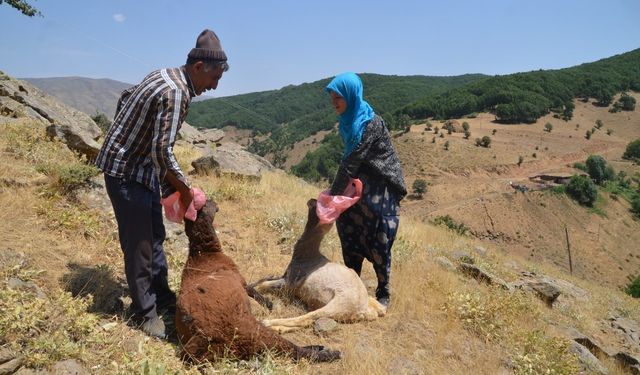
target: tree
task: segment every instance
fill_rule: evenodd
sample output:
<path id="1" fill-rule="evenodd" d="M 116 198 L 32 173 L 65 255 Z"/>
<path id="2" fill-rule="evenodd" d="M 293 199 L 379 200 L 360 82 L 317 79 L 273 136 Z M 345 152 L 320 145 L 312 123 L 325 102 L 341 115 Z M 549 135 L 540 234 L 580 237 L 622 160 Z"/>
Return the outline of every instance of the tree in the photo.
<path id="1" fill-rule="evenodd" d="M 603 182 L 614 179 L 615 174 L 612 168 L 608 166 L 606 160 L 602 156 L 598 155 L 591 155 L 586 159 L 587 172 L 597 185 L 601 185 Z"/>
<path id="2" fill-rule="evenodd" d="M 497 129 L 493 129 L 492 131 L 492 135 L 495 135 L 497 133 Z"/>
<path id="3" fill-rule="evenodd" d="M 465 132 L 469 130 L 470 126 L 468 122 L 467 123 L 466 121 L 462 123 L 462 127 Z"/>
<path id="4" fill-rule="evenodd" d="M 37 9 L 29 4 L 26 0 L 0 0 L 0 5 L 6 2 L 10 6 L 21 12 L 24 16 L 25 15 L 29 17 L 38 16 L 42 16 L 41 12 Z"/>
<path id="5" fill-rule="evenodd" d="M 469 139 L 470 135 L 471 135 L 470 131 L 466 130 L 464 132 L 464 137 L 465 139 Z"/>
<path id="6" fill-rule="evenodd" d="M 449 150 L 450 142 L 448 141 L 447 140 L 444 144 L 444 148 L 445 150 Z"/>
<path id="7" fill-rule="evenodd" d="M 620 98 L 618 102 L 619 103 L 622 110 L 629 111 L 633 111 L 635 110 L 636 100 L 635 98 L 625 93 L 623 93 Z"/>
<path id="8" fill-rule="evenodd" d="M 545 131 L 549 132 L 550 133 L 552 131 L 553 127 L 554 126 L 550 123 L 548 121 L 545 125 Z"/>
<path id="9" fill-rule="evenodd" d="M 486 148 L 490 148 L 491 140 L 492 139 L 488 136 L 483 136 L 481 140 L 481 145 Z"/>
<path id="10" fill-rule="evenodd" d="M 588 141 L 591 138 L 592 134 L 592 130 L 590 129 L 586 131 L 585 137 Z"/>
<path id="11" fill-rule="evenodd" d="M 592 206 L 597 198 L 597 189 L 594 183 L 589 177 L 581 175 L 573 175 L 570 180 L 567 186 L 566 191 L 569 196 L 576 200 L 579 204 L 588 206 Z"/>
<path id="12" fill-rule="evenodd" d="M 412 187 L 413 189 L 414 194 L 415 194 L 420 198 L 422 198 L 423 194 L 425 194 L 427 190 L 427 182 L 423 179 L 416 179 L 413 183 Z"/>
<path id="13" fill-rule="evenodd" d="M 640 161 L 640 138 L 633 141 L 628 144 L 624 153 L 623 156 L 624 159 L 639 161 Z"/>
<path id="14" fill-rule="evenodd" d="M 599 119 L 597 121 L 596 119 L 595 125 L 596 129 L 599 129 L 603 127 L 604 125 L 603 121 Z"/>
<path id="15" fill-rule="evenodd" d="M 575 109 L 575 105 L 572 100 L 567 100 L 569 101 L 565 102 L 562 118 L 563 120 L 567 121 L 571 119 L 573 115 L 573 110 Z"/>

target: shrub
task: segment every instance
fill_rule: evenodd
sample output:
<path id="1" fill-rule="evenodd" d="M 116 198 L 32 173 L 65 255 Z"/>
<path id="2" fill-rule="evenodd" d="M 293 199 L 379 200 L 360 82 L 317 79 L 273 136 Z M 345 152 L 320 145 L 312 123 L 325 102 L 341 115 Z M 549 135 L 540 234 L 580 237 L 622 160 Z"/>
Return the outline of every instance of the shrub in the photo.
<path id="1" fill-rule="evenodd" d="M 444 149 L 447 150 L 449 150 L 450 142 L 448 141 L 446 141 L 444 145 Z"/>
<path id="2" fill-rule="evenodd" d="M 471 135 L 470 131 L 466 130 L 464 132 L 464 137 L 465 139 L 469 139 L 470 135 Z"/>
<path id="3" fill-rule="evenodd" d="M 482 146 L 486 148 L 490 148 L 491 140 L 492 139 L 488 136 L 483 136 L 481 140 L 481 146 Z"/>
<path id="4" fill-rule="evenodd" d="M 629 111 L 634 111 L 635 109 L 636 99 L 632 97 L 625 93 L 623 93 L 618 101 L 619 105 L 622 110 Z"/>
<path id="5" fill-rule="evenodd" d="M 626 159 L 640 161 L 640 139 L 636 139 L 628 144 L 625 151 L 622 158 Z"/>
<path id="6" fill-rule="evenodd" d="M 495 135 L 497 133 L 497 129 L 493 129 L 492 131 L 492 135 Z"/>
<path id="7" fill-rule="evenodd" d="M 636 217 L 640 219 L 640 194 L 637 194 L 631 201 L 631 211 L 634 213 Z"/>
<path id="8" fill-rule="evenodd" d="M 603 121 L 599 119 L 597 121 L 596 119 L 595 125 L 596 129 L 599 129 L 603 127 L 604 125 Z"/>
<path id="9" fill-rule="evenodd" d="M 446 215 L 444 216 L 439 216 L 434 219 L 433 222 L 434 225 L 440 225 L 445 226 L 451 230 L 461 235 L 465 235 L 469 229 L 464 223 L 456 223 L 450 215 Z"/>
<path id="10" fill-rule="evenodd" d="M 427 181 L 423 179 L 416 179 L 413 183 L 412 187 L 413 189 L 414 195 L 415 193 L 418 197 L 422 198 L 423 194 L 425 194 L 427 190 Z"/>
<path id="11" fill-rule="evenodd" d="M 587 130 L 585 136 L 585 138 L 589 140 L 591 137 L 593 132 L 591 131 L 593 130 Z"/>
<path id="12" fill-rule="evenodd" d="M 591 207 L 597 198 L 597 190 L 596 186 L 590 178 L 586 176 L 578 175 L 573 175 L 570 180 L 569 184 L 567 186 L 566 190 L 569 196 L 576 200 L 579 204 Z"/>
<path id="13" fill-rule="evenodd" d="M 523 163 L 524 159 L 524 158 L 521 154 L 518 158 L 518 162 L 517 165 L 519 166 Z"/>
<path id="14" fill-rule="evenodd" d="M 102 131 L 103 133 L 107 132 L 111 124 L 111 121 L 107 118 L 105 114 L 97 112 L 94 116 L 91 117 L 92 119 L 96 124 Z"/>
<path id="15" fill-rule="evenodd" d="M 640 275 L 639 275 L 629 284 L 625 290 L 626 293 L 631 296 L 635 298 L 640 298 Z"/>
<path id="16" fill-rule="evenodd" d="M 548 121 L 545 125 L 545 131 L 550 132 L 552 131 L 553 127 L 554 126 L 550 123 Z"/>
<path id="17" fill-rule="evenodd" d="M 469 130 L 470 126 L 468 122 L 467 123 L 466 121 L 462 123 L 462 127 L 465 132 Z"/>
<path id="18" fill-rule="evenodd" d="M 608 166 L 606 160 L 602 156 L 596 155 L 590 155 L 586 161 L 587 172 L 591 178 L 595 181 L 596 184 L 601 185 L 605 181 L 613 180 L 615 178 L 615 174 L 612 167 Z"/>
<path id="19" fill-rule="evenodd" d="M 574 168 L 581 170 L 585 172 L 587 172 L 587 168 L 586 164 L 579 162 L 575 162 L 573 165 Z"/>

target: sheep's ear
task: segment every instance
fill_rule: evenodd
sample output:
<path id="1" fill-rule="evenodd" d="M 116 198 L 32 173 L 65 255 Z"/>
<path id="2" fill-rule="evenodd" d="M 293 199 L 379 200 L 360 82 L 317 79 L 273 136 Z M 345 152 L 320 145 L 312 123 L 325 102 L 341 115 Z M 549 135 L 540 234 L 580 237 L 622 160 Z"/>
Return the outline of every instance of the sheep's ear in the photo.
<path id="1" fill-rule="evenodd" d="M 318 203 L 318 200 L 312 198 L 307 201 L 307 207 L 311 208 L 315 208 Z"/>

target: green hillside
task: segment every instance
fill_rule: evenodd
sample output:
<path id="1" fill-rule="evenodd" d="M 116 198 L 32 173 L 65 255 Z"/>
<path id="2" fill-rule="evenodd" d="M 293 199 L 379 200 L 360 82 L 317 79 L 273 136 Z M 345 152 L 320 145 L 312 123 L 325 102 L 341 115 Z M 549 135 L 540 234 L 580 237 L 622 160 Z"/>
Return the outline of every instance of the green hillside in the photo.
<path id="1" fill-rule="evenodd" d="M 287 86 L 282 89 L 227 97 L 192 103 L 187 121 L 195 126 L 203 128 L 221 127 L 231 125 L 246 129 L 253 129 L 256 134 L 271 134 L 270 138 L 264 142 L 254 143 L 253 151 L 263 154 L 284 148 L 321 130 L 330 129 L 337 119 L 324 88 L 329 82 L 330 78 L 294 86 Z M 371 103 L 380 115 L 390 114 L 407 104 L 432 93 L 438 93 L 476 81 L 486 76 L 474 74 L 451 77 L 403 76 L 389 76 L 373 74 L 361 74 L 365 90 L 365 99 Z"/>
<path id="2" fill-rule="evenodd" d="M 504 123 L 531 123 L 551 111 L 556 112 L 564 118 L 571 118 L 573 107 L 572 98 L 595 98 L 598 105 L 608 106 L 612 103 L 614 94 L 629 90 L 640 91 L 640 48 L 636 50 L 597 61 L 559 70 L 544 70 L 486 78 L 446 92 L 430 94 L 402 108 L 398 113 L 406 114 L 413 118 L 427 118 L 432 117 L 440 119 L 457 118 L 476 112 L 490 112 L 495 113 L 497 120 Z"/>

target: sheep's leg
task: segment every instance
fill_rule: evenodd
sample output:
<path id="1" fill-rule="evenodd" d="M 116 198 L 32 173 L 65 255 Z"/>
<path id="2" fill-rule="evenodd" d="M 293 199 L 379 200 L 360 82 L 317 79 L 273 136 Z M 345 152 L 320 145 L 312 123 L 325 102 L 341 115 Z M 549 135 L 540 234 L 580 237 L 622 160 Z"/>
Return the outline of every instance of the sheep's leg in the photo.
<path id="1" fill-rule="evenodd" d="M 303 328 L 312 325 L 316 319 L 327 317 L 335 317 L 341 315 L 342 311 L 340 310 L 339 305 L 334 297 L 328 304 L 321 308 L 300 316 L 291 318 L 268 319 L 262 321 L 262 324 L 280 333 L 283 333 Z"/>
<path id="2" fill-rule="evenodd" d="M 246 286 L 245 289 L 248 295 L 259 303 L 267 308 L 271 311 L 273 307 L 272 301 L 265 297 L 257 291 L 254 287 L 250 286 Z"/>
<path id="3" fill-rule="evenodd" d="M 249 286 L 252 287 L 257 291 L 264 293 L 265 292 L 273 292 L 284 288 L 286 285 L 285 279 L 281 277 L 276 279 L 263 279 Z"/>

